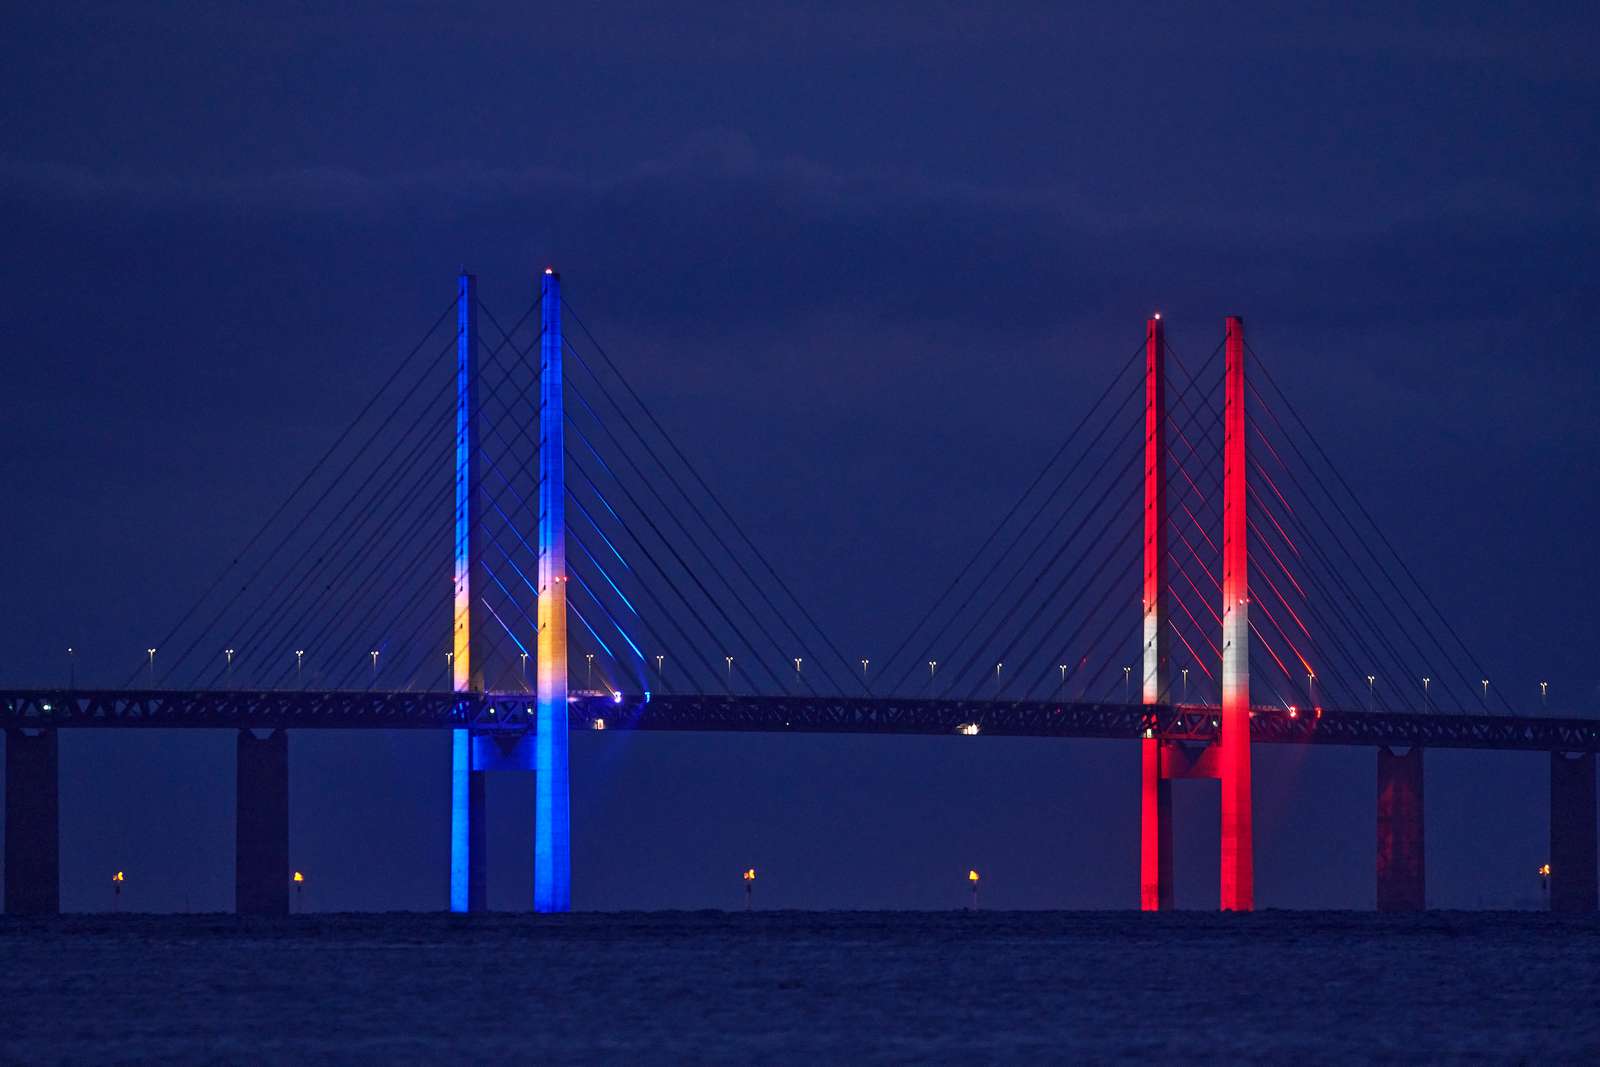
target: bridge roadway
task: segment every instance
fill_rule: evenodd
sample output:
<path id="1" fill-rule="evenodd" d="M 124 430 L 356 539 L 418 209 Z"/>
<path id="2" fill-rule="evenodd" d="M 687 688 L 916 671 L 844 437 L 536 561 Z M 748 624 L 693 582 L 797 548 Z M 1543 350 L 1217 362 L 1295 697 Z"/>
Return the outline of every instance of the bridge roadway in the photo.
<path id="1" fill-rule="evenodd" d="M 875 697 L 759 696 L 660 693 L 646 696 L 582 693 L 571 698 L 572 729 L 951 735 L 1128 739 L 1155 737 L 1170 741 L 1211 742 L 1218 736 L 1217 710 L 1209 707 L 1040 701 L 933 700 Z M 0 690 L 0 728 L 470 729 L 475 732 L 526 732 L 532 729 L 532 694 L 348 690 Z M 1252 715 L 1252 741 L 1266 743 L 1547 751 L 1573 753 L 1600 753 L 1600 720 L 1413 712 L 1324 710 L 1320 713 L 1258 708 Z"/>

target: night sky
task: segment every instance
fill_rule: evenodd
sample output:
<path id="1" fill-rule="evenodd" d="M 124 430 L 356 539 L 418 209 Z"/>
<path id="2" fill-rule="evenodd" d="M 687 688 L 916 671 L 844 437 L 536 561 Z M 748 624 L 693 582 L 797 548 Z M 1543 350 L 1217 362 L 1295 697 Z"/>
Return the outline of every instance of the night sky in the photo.
<path id="1" fill-rule="evenodd" d="M 0 450 L 8 566 L 0 570 L 0 686 L 63 685 L 71 644 L 82 684 L 117 684 L 300 477 L 472 270 L 495 309 L 528 306 L 545 263 L 560 267 L 568 297 L 842 648 L 884 656 L 1003 513 L 1161 311 L 1184 358 L 1203 361 L 1233 313 L 1378 521 L 1513 703 L 1534 713 L 1546 678 L 1552 712 L 1600 715 L 1600 585 L 1594 560 L 1600 396 L 1589 311 L 1600 279 L 1600 70 L 1592 5 L 1327 5 L 1318 13 L 1161 6 L 1139 16 L 1051 4 L 749 5 L 716 19 L 662 3 L 508 16 L 488 5 L 312 5 L 272 18 L 231 5 L 51 5 L 11 10 L 0 46 L 0 304 L 4 309 Z M 1133 907 L 1137 897 L 1137 749 L 1102 742 L 702 735 L 573 738 L 573 904 L 580 908 L 740 907 L 739 871 L 760 868 L 759 904 L 810 907 L 960 907 L 967 867 L 983 870 L 986 907 Z M 109 908 L 109 873 L 126 868 L 125 908 L 223 910 L 232 905 L 233 735 L 223 732 L 70 733 L 62 741 L 63 908 Z M 293 855 L 317 908 L 439 908 L 447 901 L 447 739 L 443 734 L 292 734 Z M 1257 904 L 1265 907 L 1372 907 L 1373 751 L 1257 749 Z M 1437 906 L 1530 903 L 1548 839 L 1546 756 L 1432 752 L 1428 764 L 1429 893 Z M 491 904 L 523 908 L 531 875 L 531 779 L 501 776 L 491 784 Z M 1215 786 L 1179 787 L 1179 904 L 1215 907 Z"/>

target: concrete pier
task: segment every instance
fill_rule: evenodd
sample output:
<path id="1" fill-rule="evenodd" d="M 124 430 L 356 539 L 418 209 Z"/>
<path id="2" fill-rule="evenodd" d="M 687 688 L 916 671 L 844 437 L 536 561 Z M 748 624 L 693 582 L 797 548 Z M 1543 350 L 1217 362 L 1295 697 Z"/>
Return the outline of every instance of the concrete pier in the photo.
<path id="1" fill-rule="evenodd" d="M 58 732 L 52 728 L 34 731 L 14 728 L 6 729 L 4 858 L 5 913 L 20 915 L 57 914 L 60 909 L 60 877 L 58 759 Z"/>
<path id="2" fill-rule="evenodd" d="M 290 900 L 288 731 L 279 729 L 259 739 L 247 728 L 238 732 L 237 761 L 236 850 L 236 910 L 239 914 L 288 915 Z"/>
<path id="3" fill-rule="evenodd" d="M 1377 829 L 1376 866 L 1377 910 L 1381 912 L 1420 911 L 1426 908 L 1424 824 L 1424 769 L 1423 749 L 1415 747 L 1402 756 L 1385 747 L 1377 752 Z"/>
<path id="4" fill-rule="evenodd" d="M 1597 911 L 1597 849 L 1596 764 L 1594 752 L 1571 757 L 1559 752 L 1551 752 L 1550 877 L 1550 904 L 1552 912 L 1591 913 Z"/>

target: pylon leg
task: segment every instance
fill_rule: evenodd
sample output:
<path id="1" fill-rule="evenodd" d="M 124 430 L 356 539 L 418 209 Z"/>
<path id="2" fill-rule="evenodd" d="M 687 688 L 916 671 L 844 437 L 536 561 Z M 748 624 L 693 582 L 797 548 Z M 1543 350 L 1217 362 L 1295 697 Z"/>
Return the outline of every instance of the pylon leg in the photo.
<path id="1" fill-rule="evenodd" d="M 1142 760 L 1141 779 L 1141 857 L 1140 908 L 1146 911 L 1167 911 L 1174 907 L 1172 859 L 1171 782 L 1161 773 L 1162 743 L 1156 738 L 1146 738 L 1141 741 Z"/>
<path id="2" fill-rule="evenodd" d="M 1222 910 L 1243 911 L 1253 910 L 1253 800 L 1251 773 L 1248 604 L 1249 591 L 1244 354 L 1242 319 L 1227 317 L 1225 357 L 1222 590 L 1223 594 L 1222 702 L 1219 763 L 1221 782 L 1220 898 Z"/>

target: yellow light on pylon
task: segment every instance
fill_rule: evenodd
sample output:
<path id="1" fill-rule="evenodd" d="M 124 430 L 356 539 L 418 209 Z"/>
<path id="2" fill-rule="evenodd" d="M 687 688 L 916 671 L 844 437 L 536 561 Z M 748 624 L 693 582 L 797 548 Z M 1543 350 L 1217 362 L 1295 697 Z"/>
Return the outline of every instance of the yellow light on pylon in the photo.
<path id="1" fill-rule="evenodd" d="M 1551 867 L 1549 863 L 1543 863 L 1538 869 L 1538 874 L 1542 877 L 1548 878 L 1551 873 Z"/>
<path id="2" fill-rule="evenodd" d="M 296 885 L 304 883 L 306 876 L 299 870 L 293 872 L 292 880 Z"/>
<path id="3" fill-rule="evenodd" d="M 112 881 L 115 883 L 120 884 L 125 881 L 124 872 L 119 870 L 113 874 Z"/>
<path id="4" fill-rule="evenodd" d="M 743 873 L 743 880 L 748 883 L 753 882 L 756 878 L 756 873 L 754 868 L 748 868 Z"/>
<path id="5" fill-rule="evenodd" d="M 980 879 L 979 873 L 975 870 L 969 868 L 968 877 L 968 881 L 974 884 L 978 883 Z"/>

